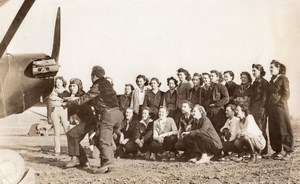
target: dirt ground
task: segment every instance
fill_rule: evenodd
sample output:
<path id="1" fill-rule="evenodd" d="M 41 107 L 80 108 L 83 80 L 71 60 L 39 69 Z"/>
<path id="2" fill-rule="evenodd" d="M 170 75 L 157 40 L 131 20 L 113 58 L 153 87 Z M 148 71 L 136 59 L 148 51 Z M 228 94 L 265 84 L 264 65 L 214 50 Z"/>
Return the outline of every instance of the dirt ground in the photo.
<path id="1" fill-rule="evenodd" d="M 207 165 L 195 165 L 190 163 L 178 162 L 165 162 L 125 159 L 116 160 L 116 167 L 114 171 L 106 174 L 92 174 L 84 170 L 78 168 L 64 169 L 64 163 L 69 160 L 67 153 L 67 145 L 65 135 L 61 135 L 62 151 L 62 155 L 58 157 L 53 156 L 53 137 L 50 131 L 49 137 L 37 136 L 29 137 L 27 134 L 31 124 L 38 123 L 46 119 L 36 113 L 45 114 L 44 109 L 35 107 L 19 115 L 14 115 L 0 120 L 0 149 L 6 148 L 14 150 L 21 154 L 25 161 L 27 167 L 33 168 L 36 173 L 36 179 L 37 183 L 109 183 L 137 183 L 150 184 L 154 183 L 158 184 L 163 183 L 281 183 L 300 183 L 300 121 L 293 121 L 294 134 L 295 138 L 295 151 L 292 159 L 288 161 L 260 160 L 256 163 L 236 163 L 232 161 L 226 162 L 212 162 Z M 95 166 L 99 165 L 99 159 L 90 159 L 90 163 Z M 85 146 L 89 146 L 86 138 L 82 143 Z"/>

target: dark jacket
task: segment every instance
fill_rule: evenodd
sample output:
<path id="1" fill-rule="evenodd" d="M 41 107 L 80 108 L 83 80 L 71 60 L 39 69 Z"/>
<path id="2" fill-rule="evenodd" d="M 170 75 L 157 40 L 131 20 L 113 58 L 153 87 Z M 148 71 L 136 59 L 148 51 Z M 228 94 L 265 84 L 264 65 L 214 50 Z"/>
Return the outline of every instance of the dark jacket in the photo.
<path id="1" fill-rule="evenodd" d="M 81 105 L 91 101 L 91 105 L 95 108 L 95 112 L 98 114 L 102 114 L 105 110 L 108 110 L 114 108 L 118 108 L 119 106 L 117 98 L 116 93 L 109 81 L 103 77 L 94 82 L 92 86 L 89 91 L 76 100 L 74 100 L 68 103 L 68 105 L 74 104 Z"/>
<path id="2" fill-rule="evenodd" d="M 139 123 L 138 119 L 135 115 L 129 122 L 129 126 L 127 130 L 126 131 L 127 123 L 128 123 L 126 119 L 123 120 L 121 124 L 121 128 L 120 132 L 116 132 L 119 133 L 123 133 L 124 135 L 124 139 L 128 138 L 130 142 L 131 141 L 135 140 L 135 137 L 138 123 Z"/>
<path id="3" fill-rule="evenodd" d="M 153 121 L 154 120 L 150 119 L 147 125 L 143 122 L 143 120 L 138 123 L 136 127 L 136 132 L 134 138 L 135 136 L 134 140 L 139 139 L 144 139 L 144 142 L 146 142 L 150 140 L 151 137 L 152 139 L 153 133 Z"/>
<path id="4" fill-rule="evenodd" d="M 225 86 L 227 89 L 229 96 L 229 103 L 233 104 L 233 100 L 235 91 L 238 86 L 234 81 L 231 81 L 227 83 L 226 82 Z"/>
<path id="5" fill-rule="evenodd" d="M 252 91 L 250 99 L 250 112 L 253 114 L 258 114 L 255 112 L 259 112 L 264 113 L 265 111 L 265 107 L 267 96 L 267 89 L 269 84 L 267 80 L 263 78 L 261 78 L 255 80 L 252 85 Z"/>
<path id="6" fill-rule="evenodd" d="M 284 75 L 280 75 L 275 82 L 271 79 L 269 86 L 267 89 L 267 108 L 269 108 L 269 109 L 273 106 L 277 106 L 282 107 L 287 111 L 288 111 L 287 100 L 288 100 L 290 95 L 289 82 L 288 78 Z"/>
<path id="7" fill-rule="evenodd" d="M 181 129 L 182 132 L 186 132 L 188 130 L 186 129 L 188 125 L 191 125 L 193 120 L 192 116 L 191 114 L 187 120 L 185 117 L 185 115 L 184 115 L 180 118 L 179 123 L 179 128 L 177 129 Z"/>
<path id="8" fill-rule="evenodd" d="M 201 105 L 203 105 L 200 103 L 202 103 L 201 99 L 202 95 L 201 97 L 202 88 L 199 86 L 196 87 L 195 85 L 192 89 L 191 88 L 189 92 L 189 96 L 188 100 L 194 105 L 198 104 Z"/>
<path id="9" fill-rule="evenodd" d="M 189 91 L 192 87 L 192 84 L 191 83 L 187 81 L 188 82 L 181 83 L 178 85 L 177 90 L 177 109 L 181 109 L 183 101 L 186 100 L 188 100 L 189 96 Z"/>
<path id="10" fill-rule="evenodd" d="M 152 113 L 153 113 L 157 116 L 159 108 L 163 105 L 163 97 L 164 93 L 162 91 L 158 90 L 159 91 L 155 94 L 156 93 L 152 93 L 154 92 L 150 90 L 146 92 L 144 101 L 143 105 L 144 107 L 148 107 L 150 108 Z"/>
<path id="11" fill-rule="evenodd" d="M 122 113 L 124 114 L 127 108 L 131 107 L 130 106 L 132 95 L 132 93 L 128 95 L 126 94 L 121 95 L 118 97 L 119 107 Z"/>
<path id="12" fill-rule="evenodd" d="M 176 110 L 177 100 L 177 90 L 176 90 L 171 94 L 170 90 L 169 89 L 166 93 L 165 91 L 163 105 L 164 106 L 169 110 L 169 114 L 175 111 Z"/>
<path id="13" fill-rule="evenodd" d="M 225 106 L 229 101 L 229 97 L 228 92 L 226 87 L 220 83 L 211 83 L 211 85 L 207 88 L 204 86 L 202 90 L 202 103 L 205 109 L 209 112 L 214 109 L 217 109 L 224 108 L 224 104 Z M 209 105 L 214 104 L 213 108 Z"/>
<path id="14" fill-rule="evenodd" d="M 192 123 L 192 127 L 190 133 L 190 134 L 192 137 L 199 136 L 203 135 L 211 139 L 213 139 L 212 140 L 214 144 L 218 149 L 222 149 L 223 148 L 222 143 L 219 136 L 216 131 L 211 122 L 206 116 L 204 116 L 198 120 L 194 119 Z"/>

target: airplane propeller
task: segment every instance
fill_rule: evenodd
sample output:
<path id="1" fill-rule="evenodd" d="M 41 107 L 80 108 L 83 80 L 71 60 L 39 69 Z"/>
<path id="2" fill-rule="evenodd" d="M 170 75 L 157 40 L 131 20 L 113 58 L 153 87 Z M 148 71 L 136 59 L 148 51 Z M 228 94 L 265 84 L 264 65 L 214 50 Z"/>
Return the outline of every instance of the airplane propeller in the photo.
<path id="1" fill-rule="evenodd" d="M 0 44 L 0 58 L 1 58 L 15 34 L 19 27 L 23 21 L 25 17 L 34 3 L 36 1 L 34 0 L 25 0 L 16 15 L 8 30 L 7 31 Z"/>

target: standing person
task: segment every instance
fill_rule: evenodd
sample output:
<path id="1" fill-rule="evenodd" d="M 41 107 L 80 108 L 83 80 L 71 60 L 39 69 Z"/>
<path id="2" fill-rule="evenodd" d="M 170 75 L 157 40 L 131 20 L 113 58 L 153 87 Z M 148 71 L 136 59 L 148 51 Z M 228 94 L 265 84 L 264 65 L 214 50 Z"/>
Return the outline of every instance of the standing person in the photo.
<path id="1" fill-rule="evenodd" d="M 238 151 L 240 157 L 235 160 L 236 161 L 242 161 L 243 159 L 243 154 L 246 153 L 251 153 L 250 162 L 256 162 L 257 158 L 257 153 L 260 153 L 262 149 L 264 149 L 266 142 L 262 134 L 262 132 L 257 125 L 255 121 L 253 116 L 251 115 L 247 105 L 243 105 L 237 106 L 236 111 L 237 116 L 240 120 L 239 126 L 238 127 L 237 138 L 234 143 L 235 146 Z"/>
<path id="2" fill-rule="evenodd" d="M 218 155 L 221 151 L 222 147 L 222 143 L 219 136 L 216 131 L 211 122 L 206 116 L 206 112 L 204 108 L 199 105 L 195 105 L 192 111 L 193 119 L 191 130 L 182 133 L 184 145 L 185 145 L 187 153 L 189 154 L 191 158 L 189 161 L 198 164 L 209 163 L 211 158 L 215 155 Z M 198 159 L 201 157 L 200 161 Z"/>
<path id="3" fill-rule="evenodd" d="M 132 95 L 132 91 L 133 93 L 134 88 L 132 84 L 125 84 L 125 93 L 123 95 L 119 96 L 118 100 L 119 104 L 119 107 L 122 113 L 125 114 L 127 108 L 131 107 L 130 106 Z"/>
<path id="4" fill-rule="evenodd" d="M 177 75 L 179 79 L 179 84 L 177 88 L 177 112 L 175 120 L 177 126 L 178 128 L 178 123 L 180 118 L 182 115 L 181 110 L 182 104 L 184 100 L 188 100 L 189 98 L 189 92 L 192 87 L 193 87 L 191 81 L 190 83 L 191 77 L 189 73 L 186 69 L 180 68 L 177 71 Z"/>
<path id="5" fill-rule="evenodd" d="M 142 107 L 142 120 L 137 124 L 136 129 L 135 138 L 135 142 L 138 146 L 138 150 L 143 153 L 147 152 L 146 153 L 145 159 L 148 160 L 150 159 L 150 155 L 151 155 L 149 148 L 151 143 L 153 139 L 153 120 L 151 119 L 150 110 L 148 107 L 144 107 L 143 109 Z"/>
<path id="6" fill-rule="evenodd" d="M 142 117 L 142 109 L 146 92 L 148 91 L 146 86 L 148 86 L 148 79 L 143 75 L 138 75 L 136 78 L 136 83 L 138 87 L 133 92 L 130 105 L 130 108 L 133 108 L 135 113 L 139 115 L 139 119 L 143 118 Z"/>
<path id="7" fill-rule="evenodd" d="M 67 137 L 68 145 L 68 152 L 71 159 L 69 162 L 67 162 L 65 166 L 68 168 L 73 167 L 80 165 L 84 167 L 89 167 L 89 164 L 88 159 L 84 150 L 80 143 L 88 132 L 95 129 L 97 125 L 97 119 L 94 115 L 90 104 L 86 103 L 81 106 L 77 107 L 77 106 L 72 107 L 68 109 L 70 118 L 77 119 L 79 119 L 79 124 L 78 124 L 69 131 L 66 133 Z M 71 93 L 71 97 L 69 97 L 75 99 L 85 94 L 82 84 L 81 80 L 76 78 L 74 78 L 70 80 L 70 82 L 69 89 Z"/>
<path id="8" fill-rule="evenodd" d="M 251 82 L 252 84 L 252 79 L 250 73 L 244 71 L 243 73 L 242 71 L 240 75 L 241 79 L 241 83 L 236 89 L 234 94 L 234 98 L 233 100 L 234 104 L 239 105 L 244 105 L 244 104 L 248 106 L 249 109 L 250 103 L 250 99 L 252 91 L 252 87 Z"/>
<path id="9" fill-rule="evenodd" d="M 173 118 L 174 119 L 176 115 L 176 110 L 177 92 L 176 88 L 178 85 L 178 81 L 173 77 L 171 77 L 167 79 L 167 83 L 169 87 L 169 89 L 164 95 L 163 106 L 166 107 L 169 112 L 169 114 L 168 116 Z"/>
<path id="10" fill-rule="evenodd" d="M 151 159 L 155 160 L 156 158 L 156 154 L 161 153 L 165 152 L 163 151 L 168 151 L 172 152 L 171 158 L 169 159 L 175 159 L 175 154 L 176 150 L 175 148 L 175 144 L 177 141 L 177 128 L 175 122 L 173 118 L 167 117 L 168 113 L 167 109 L 165 107 L 161 107 L 159 110 L 159 118 L 154 122 L 153 127 L 153 140 L 150 146 L 150 152 L 152 152 Z"/>
<path id="11" fill-rule="evenodd" d="M 55 156 L 59 156 L 61 152 L 60 139 L 60 124 L 62 124 L 65 134 L 68 130 L 69 126 L 68 116 L 68 112 L 67 108 L 61 106 L 62 101 L 63 103 L 63 98 L 67 97 L 71 96 L 70 95 L 69 91 L 65 88 L 67 84 L 67 83 L 62 76 L 59 76 L 55 78 L 55 86 L 52 92 L 49 97 L 49 107 L 51 120 L 53 124 L 54 134 L 54 147 L 55 152 L 54 154 Z"/>
<path id="12" fill-rule="evenodd" d="M 119 144 L 118 145 L 117 152 L 119 157 L 123 157 L 131 153 L 132 153 L 133 157 L 136 157 L 137 153 L 138 153 L 137 144 L 136 145 L 135 140 L 136 128 L 138 123 L 138 119 L 136 115 L 133 113 L 133 109 L 129 108 L 126 109 L 125 118 L 121 125 L 121 130 L 116 132 L 116 133 L 118 136 L 118 140 Z"/>
<path id="13" fill-rule="evenodd" d="M 224 106 L 228 103 L 229 99 L 229 97 L 228 92 L 225 86 L 218 82 L 217 81 L 217 73 L 213 71 L 212 70 L 211 74 L 205 73 L 202 74 L 204 83 L 202 94 L 203 103 L 202 103 L 207 112 L 207 116 L 210 120 L 215 128 L 218 133 L 223 126 L 226 120 Z M 211 82 L 212 79 L 215 82 Z"/>
<path id="14" fill-rule="evenodd" d="M 267 90 L 267 111 L 269 122 L 269 130 L 270 142 L 272 149 L 276 152 L 272 156 L 273 159 L 289 159 L 294 151 L 294 139 L 290 120 L 287 100 L 288 100 L 290 95 L 289 82 L 288 78 L 285 76 L 286 72 L 286 68 L 285 65 L 275 60 L 273 60 L 270 65 L 270 72 L 272 76 L 269 86 Z M 282 149 L 286 152 L 283 156 Z"/>
<path id="15" fill-rule="evenodd" d="M 201 90 L 202 90 L 201 88 L 203 84 L 203 82 L 202 75 L 197 73 L 194 73 L 192 80 L 193 84 L 193 88 L 191 90 L 190 88 L 189 95 L 189 101 L 194 105 L 199 104 L 200 106 L 202 102 L 201 101 Z"/>
<path id="16" fill-rule="evenodd" d="M 266 92 L 267 94 L 267 89 L 269 84 L 267 80 L 264 77 L 266 73 L 264 70 L 263 66 L 259 64 L 253 64 L 252 67 L 252 73 L 255 79 L 255 80 L 252 85 L 252 91 L 250 99 L 250 111 L 251 113 L 254 117 L 255 121 L 261 130 L 266 141 L 266 145 L 264 149 L 263 149 L 261 153 L 263 158 L 265 158 L 268 153 L 268 139 L 266 131 L 267 125 L 267 120 L 265 110 L 266 101 L 267 97 Z"/>
<path id="17" fill-rule="evenodd" d="M 91 74 L 91 79 L 93 84 L 89 91 L 78 99 L 69 101 L 66 105 L 69 106 L 77 105 L 81 105 L 86 103 L 91 102 L 94 107 L 96 115 L 100 122 L 99 129 L 99 143 L 98 145 L 100 153 L 101 161 L 101 167 L 94 170 L 94 173 L 104 173 L 108 172 L 112 170 L 113 160 L 114 156 L 112 144 L 113 136 L 113 130 L 119 129 L 121 123 L 124 117 L 122 113 L 119 109 L 116 93 L 109 81 L 104 77 L 106 71 L 100 66 L 93 66 Z"/>
<path id="18" fill-rule="evenodd" d="M 159 78 L 153 78 L 150 80 L 151 90 L 147 91 L 146 95 L 145 96 L 143 106 L 145 107 L 149 107 L 150 109 L 151 116 L 155 121 L 158 117 L 158 112 L 161 105 L 162 107 L 163 103 L 163 97 L 164 93 L 158 88 L 162 85 L 161 84 L 158 79 Z"/>
<path id="19" fill-rule="evenodd" d="M 229 71 L 225 71 L 223 74 L 224 81 L 226 82 L 225 86 L 226 86 L 229 96 L 229 103 L 227 104 L 234 104 L 233 101 L 235 91 L 238 86 L 233 80 L 234 80 L 234 73 L 232 71 L 228 70 Z"/>

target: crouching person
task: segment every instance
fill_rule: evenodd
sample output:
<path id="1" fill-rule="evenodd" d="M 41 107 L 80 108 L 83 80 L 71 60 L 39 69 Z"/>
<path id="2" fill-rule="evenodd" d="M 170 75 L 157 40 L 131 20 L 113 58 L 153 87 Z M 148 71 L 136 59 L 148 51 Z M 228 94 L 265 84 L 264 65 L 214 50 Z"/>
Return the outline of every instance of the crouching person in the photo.
<path id="1" fill-rule="evenodd" d="M 138 150 L 142 153 L 146 153 L 145 159 L 150 159 L 150 154 L 149 147 L 153 139 L 152 140 L 153 132 L 153 120 L 151 119 L 150 112 L 150 108 L 146 107 L 143 107 L 142 111 L 141 109 L 142 115 L 142 120 L 137 124 L 136 129 L 134 140 L 136 141 L 133 141 L 137 144 L 138 148 Z"/>
<path id="2" fill-rule="evenodd" d="M 211 158 L 215 155 L 219 154 L 223 146 L 219 136 L 213 126 L 210 120 L 206 117 L 206 113 L 205 109 L 201 106 L 197 104 L 193 107 L 192 113 L 194 120 L 193 119 L 191 130 L 186 132 L 182 132 L 183 139 L 184 145 L 185 143 L 187 153 L 189 154 L 191 159 L 188 161 L 198 164 L 209 163 Z"/>
<path id="3" fill-rule="evenodd" d="M 262 132 L 257 125 L 255 121 L 253 115 L 249 114 L 249 110 L 247 106 L 243 105 L 239 105 L 241 106 L 237 106 L 236 111 L 237 116 L 240 120 L 240 122 L 238 128 L 237 138 L 234 143 L 234 144 L 238 150 L 239 154 L 239 158 L 236 159 L 236 161 L 242 161 L 244 153 L 251 153 L 250 162 L 255 162 L 257 158 L 257 153 L 260 153 L 264 148 L 266 144 L 266 141 L 262 134 Z"/>
<path id="4" fill-rule="evenodd" d="M 229 156 L 228 152 L 237 152 L 235 145 L 234 147 L 234 142 L 236 138 L 237 134 L 237 132 L 240 120 L 239 118 L 235 117 L 235 112 L 236 106 L 231 104 L 229 104 L 226 108 L 225 113 L 227 118 L 228 118 L 224 125 L 221 129 L 220 131 L 222 143 L 223 145 L 223 156 L 222 160 L 225 160 Z"/>
<path id="5" fill-rule="evenodd" d="M 185 146 L 183 142 L 182 132 L 185 132 L 190 131 L 193 118 L 191 114 L 191 111 L 193 107 L 193 105 L 189 100 L 188 102 L 187 100 L 182 103 L 182 107 L 181 109 L 183 114 L 179 121 L 179 125 L 177 137 L 178 137 L 178 140 L 175 145 L 176 150 L 181 151 L 186 151 L 185 148 Z M 179 158 L 182 159 L 186 159 L 187 157 L 186 152 L 182 153 Z"/>
<path id="6" fill-rule="evenodd" d="M 150 152 L 152 153 L 150 158 L 153 160 L 156 160 L 156 155 L 159 153 L 164 153 L 162 152 L 167 151 L 171 152 L 170 159 L 173 160 L 175 159 L 175 151 L 176 153 L 175 145 L 178 139 L 177 138 L 177 132 L 178 132 L 176 124 L 173 118 L 167 117 L 168 116 L 168 112 L 167 108 L 163 107 L 161 107 L 158 114 L 159 118 L 154 122 L 153 127 L 153 140 L 150 146 Z"/>
<path id="7" fill-rule="evenodd" d="M 134 157 L 137 155 L 138 150 L 138 146 L 135 142 L 135 134 L 136 128 L 138 121 L 138 117 L 133 113 L 133 109 L 131 108 L 127 108 L 125 112 L 125 118 L 122 123 L 121 126 L 121 130 L 115 133 L 118 135 L 117 141 L 118 139 L 117 153 L 116 157 L 123 157 L 131 153 L 132 153 Z"/>

